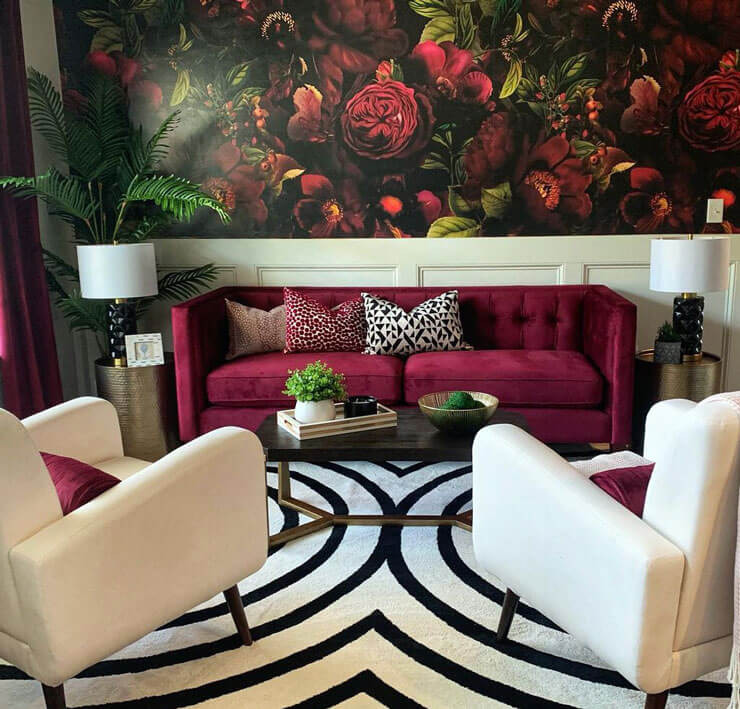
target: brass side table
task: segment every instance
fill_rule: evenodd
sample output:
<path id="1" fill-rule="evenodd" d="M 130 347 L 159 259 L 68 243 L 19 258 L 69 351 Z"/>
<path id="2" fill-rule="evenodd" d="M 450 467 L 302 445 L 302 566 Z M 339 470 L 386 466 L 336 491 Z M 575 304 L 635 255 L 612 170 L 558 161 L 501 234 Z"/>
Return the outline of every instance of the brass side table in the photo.
<path id="1" fill-rule="evenodd" d="M 661 364 L 654 361 L 653 350 L 643 350 L 636 355 L 635 372 L 635 389 L 633 423 L 633 446 L 636 451 L 642 451 L 644 439 L 644 427 L 647 414 L 652 405 L 663 400 L 678 398 L 688 399 L 697 402 L 720 391 L 721 381 L 721 358 L 705 351 L 698 361 L 686 361 L 681 364 Z"/>
<path id="2" fill-rule="evenodd" d="M 165 353 L 165 364 L 139 367 L 113 367 L 110 359 L 102 358 L 96 361 L 95 370 L 98 395 L 112 403 L 117 410 L 122 434 L 125 455 L 149 461 L 157 460 L 179 445 L 175 384 L 174 361 L 172 353 Z"/>

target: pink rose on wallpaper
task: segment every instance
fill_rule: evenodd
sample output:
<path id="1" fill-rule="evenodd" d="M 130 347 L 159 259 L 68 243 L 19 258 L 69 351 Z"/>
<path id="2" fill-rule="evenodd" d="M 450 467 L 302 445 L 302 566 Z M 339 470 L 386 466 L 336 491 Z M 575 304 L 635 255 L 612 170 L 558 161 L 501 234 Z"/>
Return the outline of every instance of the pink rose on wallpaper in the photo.
<path id="1" fill-rule="evenodd" d="M 709 152 L 734 150 L 740 147 L 740 71 L 729 71 L 710 76 L 691 90 L 685 97 L 678 111 L 679 127 L 682 136 L 695 148 Z"/>
<path id="2" fill-rule="evenodd" d="M 493 86 L 490 79 L 473 60 L 472 51 L 459 49 L 453 42 L 438 43 L 431 41 L 425 41 L 416 46 L 411 54 L 412 58 L 421 62 L 425 75 L 425 80 L 443 96 L 450 100 L 458 100 L 464 103 L 486 104 L 491 95 Z"/>
<path id="3" fill-rule="evenodd" d="M 427 145 L 431 137 L 434 124 L 434 116 L 431 103 L 426 96 L 398 81 L 390 80 L 379 83 L 371 83 L 359 91 L 349 100 L 341 117 L 342 135 L 347 146 L 359 156 L 374 160 L 391 158 L 406 159 L 415 155 Z"/>

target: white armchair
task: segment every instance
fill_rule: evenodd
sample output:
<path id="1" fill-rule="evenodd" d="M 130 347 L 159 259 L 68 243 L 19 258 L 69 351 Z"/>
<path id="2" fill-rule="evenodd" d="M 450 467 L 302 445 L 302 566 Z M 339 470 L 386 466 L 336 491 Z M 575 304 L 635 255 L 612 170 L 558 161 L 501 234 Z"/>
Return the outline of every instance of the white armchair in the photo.
<path id="1" fill-rule="evenodd" d="M 244 645 L 252 642 L 237 582 L 259 569 L 266 560 L 268 545 L 265 468 L 263 449 L 254 433 L 233 427 L 219 429 L 192 441 L 154 463 L 124 456 L 116 412 L 110 403 L 94 398 L 79 398 L 20 421 L 1 409 L 0 413 L 0 656 L 42 683 L 48 708 L 65 707 L 63 683 L 84 669 L 222 591 Z M 122 479 L 121 483 L 64 517 L 40 451 L 77 458 Z"/>
<path id="2" fill-rule="evenodd" d="M 613 499 L 552 450 L 518 428 L 506 424 L 484 428 L 476 438 L 473 451 L 473 544 L 478 564 L 508 585 L 498 628 L 498 641 L 506 640 L 520 596 L 590 648 L 647 695 L 645 707 L 664 708 L 669 689 L 728 665 L 732 643 L 734 558 L 737 530 L 738 484 L 740 473 L 740 418 L 728 402 L 673 400 L 659 403 L 648 413 L 644 455 L 655 463 L 641 520 Z"/>

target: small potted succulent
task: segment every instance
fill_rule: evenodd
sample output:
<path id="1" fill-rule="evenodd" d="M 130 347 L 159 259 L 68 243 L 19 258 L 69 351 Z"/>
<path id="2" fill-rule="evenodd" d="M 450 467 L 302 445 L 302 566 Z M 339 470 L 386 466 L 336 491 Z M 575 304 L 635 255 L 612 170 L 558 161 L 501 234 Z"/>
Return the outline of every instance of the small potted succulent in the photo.
<path id="1" fill-rule="evenodd" d="M 299 370 L 289 370 L 289 376 L 285 384 L 284 394 L 292 396 L 296 399 L 295 419 L 302 423 L 312 423 L 333 420 L 336 414 L 334 402 L 346 399 L 345 379 L 343 374 L 334 372 L 332 368 L 320 361 L 316 361 Z"/>
<path id="2" fill-rule="evenodd" d="M 681 348 L 681 337 L 678 333 L 668 321 L 667 321 L 658 329 L 654 345 L 654 361 L 663 364 L 680 364 L 682 361 Z"/>

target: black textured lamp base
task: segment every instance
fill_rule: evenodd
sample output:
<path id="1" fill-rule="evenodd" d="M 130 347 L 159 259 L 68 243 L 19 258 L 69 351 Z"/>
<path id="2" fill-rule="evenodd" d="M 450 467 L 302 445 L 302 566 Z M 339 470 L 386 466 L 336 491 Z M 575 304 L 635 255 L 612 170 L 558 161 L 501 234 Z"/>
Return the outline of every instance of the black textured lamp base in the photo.
<path id="1" fill-rule="evenodd" d="M 135 303 L 123 301 L 109 304 L 108 309 L 109 322 L 108 327 L 109 352 L 115 366 L 127 366 L 125 336 L 137 333 L 136 322 L 136 308 Z"/>
<path id="2" fill-rule="evenodd" d="M 703 320 L 704 296 L 689 296 L 691 297 L 678 296 L 674 299 L 673 312 L 673 327 L 681 337 L 682 344 L 681 351 L 684 358 L 689 359 L 699 358 L 702 352 L 703 338 Z"/>

